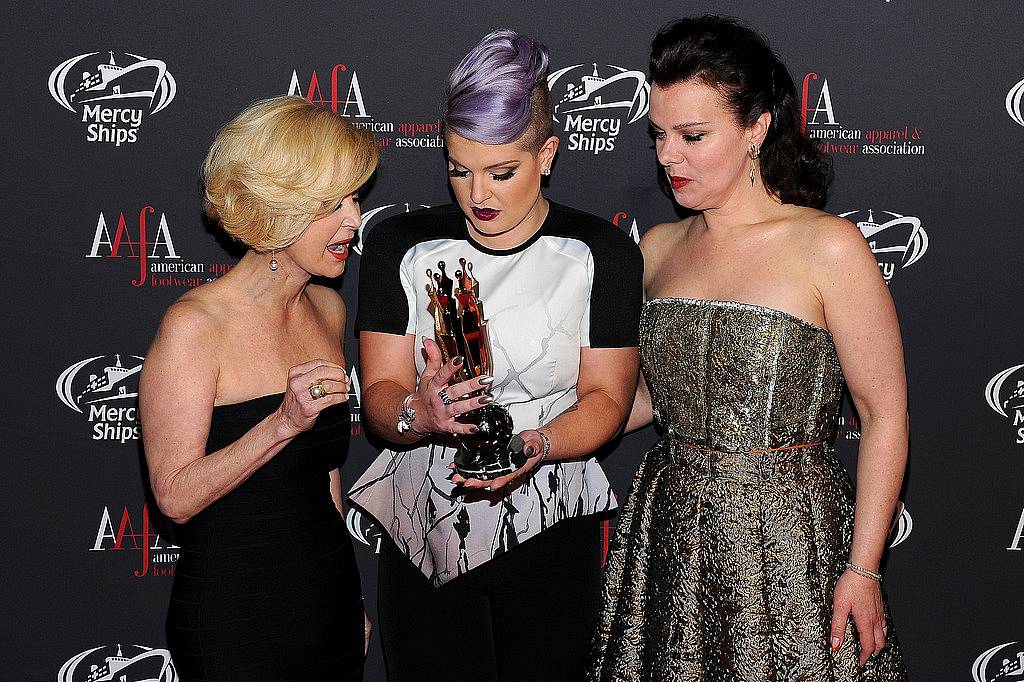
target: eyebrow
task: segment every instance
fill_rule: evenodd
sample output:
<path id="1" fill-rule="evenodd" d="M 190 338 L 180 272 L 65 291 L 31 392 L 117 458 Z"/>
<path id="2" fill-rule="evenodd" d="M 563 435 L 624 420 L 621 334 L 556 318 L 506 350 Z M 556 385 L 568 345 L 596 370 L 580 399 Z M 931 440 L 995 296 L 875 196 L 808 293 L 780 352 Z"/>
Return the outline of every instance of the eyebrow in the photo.
<path id="1" fill-rule="evenodd" d="M 672 130 L 678 131 L 683 129 L 705 125 L 709 123 L 708 121 L 700 121 L 696 122 L 690 122 L 682 123 L 672 126 Z M 661 128 L 652 122 L 649 124 L 653 127 L 661 129 Z"/>
<path id="2" fill-rule="evenodd" d="M 513 159 L 490 165 L 484 168 L 484 170 L 489 170 L 503 167 L 519 163 L 519 159 Z M 450 155 L 449 154 L 449 159 L 454 165 L 458 165 L 464 168 L 469 168 L 463 164 L 459 162 Z"/>

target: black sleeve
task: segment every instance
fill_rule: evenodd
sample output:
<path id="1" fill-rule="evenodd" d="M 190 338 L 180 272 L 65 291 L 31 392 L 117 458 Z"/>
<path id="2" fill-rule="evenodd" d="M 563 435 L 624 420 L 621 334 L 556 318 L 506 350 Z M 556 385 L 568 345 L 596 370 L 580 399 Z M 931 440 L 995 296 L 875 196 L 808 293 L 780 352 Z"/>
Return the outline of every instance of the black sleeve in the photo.
<path id="1" fill-rule="evenodd" d="M 594 261 L 594 271 L 590 307 L 590 347 L 595 348 L 633 347 L 638 345 L 640 312 L 643 304 L 643 259 L 639 247 L 622 231 L 602 221 L 601 227 L 588 242 Z"/>
<path id="2" fill-rule="evenodd" d="M 401 275 L 402 260 L 411 246 L 408 239 L 401 238 L 404 231 L 401 216 L 381 222 L 371 231 L 364 244 L 359 264 L 359 280 L 358 303 L 355 326 L 356 332 L 367 331 L 402 335 L 406 334 L 410 321 L 409 293 L 404 286 Z"/>

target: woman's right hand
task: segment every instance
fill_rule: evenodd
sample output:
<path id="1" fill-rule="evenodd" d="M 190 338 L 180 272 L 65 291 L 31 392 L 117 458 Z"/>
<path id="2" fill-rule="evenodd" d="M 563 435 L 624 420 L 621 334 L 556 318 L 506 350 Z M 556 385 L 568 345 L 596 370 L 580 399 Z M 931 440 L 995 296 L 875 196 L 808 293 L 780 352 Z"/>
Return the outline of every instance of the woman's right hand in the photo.
<path id="1" fill-rule="evenodd" d="M 287 389 L 282 404 L 278 409 L 278 413 L 289 431 L 296 435 L 311 428 L 320 412 L 327 407 L 347 401 L 350 388 L 350 380 L 343 367 L 327 360 L 315 359 L 289 368 Z M 310 389 L 317 384 L 321 384 L 325 392 L 322 396 L 314 399 Z"/>
<path id="2" fill-rule="evenodd" d="M 420 433 L 472 434 L 478 429 L 475 425 L 458 423 L 456 417 L 486 405 L 494 400 L 488 391 L 493 378 L 488 376 L 482 376 L 448 386 L 448 382 L 462 366 L 464 359 L 458 356 L 442 366 L 440 349 L 432 339 L 423 338 L 423 347 L 427 357 L 426 365 L 419 379 L 411 404 L 415 411 L 415 418 L 411 427 Z M 441 394 L 442 389 L 451 401 L 446 406 Z M 476 396 L 481 390 L 486 392 Z"/>

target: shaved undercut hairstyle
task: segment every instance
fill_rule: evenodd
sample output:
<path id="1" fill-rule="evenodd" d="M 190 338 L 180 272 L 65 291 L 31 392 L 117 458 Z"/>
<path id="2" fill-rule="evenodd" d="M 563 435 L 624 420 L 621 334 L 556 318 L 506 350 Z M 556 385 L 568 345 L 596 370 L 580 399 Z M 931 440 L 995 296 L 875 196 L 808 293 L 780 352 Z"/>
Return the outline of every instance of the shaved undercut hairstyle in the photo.
<path id="1" fill-rule="evenodd" d="M 442 118 L 445 132 L 484 144 L 504 144 L 514 142 L 531 151 L 535 151 L 553 134 L 551 97 L 547 82 L 549 55 L 545 46 L 512 30 L 497 30 L 485 36 L 460 62 L 450 74 L 446 91 Z"/>

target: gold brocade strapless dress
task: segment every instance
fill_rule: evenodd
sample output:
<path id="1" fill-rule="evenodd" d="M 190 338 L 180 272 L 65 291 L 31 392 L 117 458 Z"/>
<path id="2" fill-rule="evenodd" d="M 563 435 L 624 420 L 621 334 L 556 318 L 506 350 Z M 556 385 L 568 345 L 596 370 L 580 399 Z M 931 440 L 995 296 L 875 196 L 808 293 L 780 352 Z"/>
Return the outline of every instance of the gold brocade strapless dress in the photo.
<path id="1" fill-rule="evenodd" d="M 645 305 L 641 323 L 640 351 L 656 420 L 665 434 L 639 464 L 607 561 L 603 611 L 596 636 L 593 681 L 667 680 L 691 682 L 888 682 L 908 678 L 887 606 L 888 637 L 885 649 L 864 668 L 858 667 L 859 643 L 851 618 L 840 651 L 831 652 L 830 631 L 834 587 L 849 557 L 855 500 L 851 480 L 831 448 L 844 379 L 829 331 L 780 311 L 748 304 L 684 299 L 653 299 Z"/>

